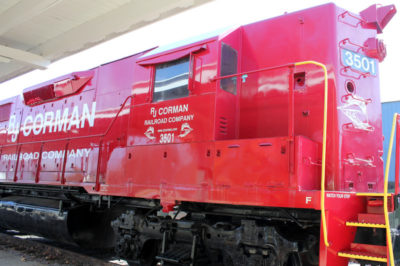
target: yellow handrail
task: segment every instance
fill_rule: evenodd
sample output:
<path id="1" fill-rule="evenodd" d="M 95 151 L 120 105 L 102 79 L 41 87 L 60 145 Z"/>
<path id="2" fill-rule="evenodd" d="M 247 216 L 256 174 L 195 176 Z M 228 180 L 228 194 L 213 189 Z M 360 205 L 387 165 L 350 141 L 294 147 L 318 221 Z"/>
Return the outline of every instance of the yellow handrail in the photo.
<path id="1" fill-rule="evenodd" d="M 389 222 L 388 205 L 388 182 L 390 167 L 391 156 L 394 136 L 397 118 L 398 114 L 396 112 L 393 117 L 392 126 L 389 145 L 388 152 L 386 160 L 385 172 L 384 189 L 384 209 L 385 223 L 386 229 L 387 247 L 389 252 L 389 256 L 390 266 L 394 266 L 394 257 L 391 238 L 390 226 Z M 395 144 L 398 145 L 398 143 Z"/>
<path id="2" fill-rule="evenodd" d="M 321 63 L 314 61 L 306 61 L 302 62 L 295 63 L 295 66 L 310 64 L 316 65 L 322 68 L 324 72 L 324 102 L 323 125 L 323 129 L 322 152 L 321 175 L 321 198 L 320 202 L 321 206 L 321 216 L 324 242 L 326 247 L 329 247 L 325 212 L 325 177 L 326 155 L 326 143 L 327 127 L 328 93 L 328 78 L 327 69 L 325 65 Z"/>

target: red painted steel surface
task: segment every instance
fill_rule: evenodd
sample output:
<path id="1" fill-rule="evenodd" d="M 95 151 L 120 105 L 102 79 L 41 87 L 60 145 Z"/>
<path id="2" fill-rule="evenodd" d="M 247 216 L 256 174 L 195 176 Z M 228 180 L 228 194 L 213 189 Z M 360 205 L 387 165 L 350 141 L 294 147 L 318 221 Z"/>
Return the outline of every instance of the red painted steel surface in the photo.
<path id="1" fill-rule="evenodd" d="M 353 221 L 357 219 L 357 213 L 362 213 L 366 212 L 365 205 L 365 198 L 356 196 L 354 193 L 342 192 L 327 192 L 325 201 L 326 205 L 327 227 L 329 232 L 328 237 L 330 245 L 329 247 L 325 247 L 321 232 L 319 260 L 321 265 L 347 265 L 348 259 L 336 256 L 338 251 L 349 250 L 350 246 L 354 239 L 356 232 L 356 227 L 347 227 L 345 223 L 348 221 Z"/>
<path id="2" fill-rule="evenodd" d="M 321 240 L 320 259 L 322 265 L 346 265 L 346 260 L 335 255 L 337 251 L 348 248 L 354 237 L 355 228 L 344 228 L 343 221 L 357 219 L 357 213 L 365 212 L 362 199 L 355 197 L 353 192 L 382 192 L 383 186 L 381 111 L 379 93 L 379 70 L 369 73 L 348 65 L 342 55 L 351 50 L 356 58 L 365 55 L 363 47 L 367 41 L 376 40 L 377 29 L 368 24 L 365 28 L 359 15 L 350 13 L 332 4 L 328 4 L 240 27 L 215 37 L 147 56 L 145 52 L 85 71 L 67 75 L 25 90 L 25 102 L 18 96 L 1 102 L 1 106 L 9 106 L 9 118 L 0 122 L 0 141 L 1 147 L 0 182 L 77 186 L 82 186 L 90 193 L 152 199 L 160 199 L 166 211 L 179 201 L 320 209 L 320 173 L 323 114 L 323 71 L 315 66 L 309 65 L 293 68 L 292 63 L 309 60 L 321 62 L 327 66 L 329 90 L 326 183 L 327 194 L 326 205 L 328 223 L 330 247 L 326 249 Z M 173 60 L 190 55 L 189 96 L 171 100 L 153 102 L 154 68 L 155 64 Z M 238 73 L 251 72 L 237 77 L 237 95 L 220 89 L 221 43 L 225 43 L 238 51 Z M 57 89 L 54 97 L 43 101 L 50 85 Z M 368 69 L 378 66 L 376 59 L 370 59 Z M 275 68 L 270 70 L 256 71 L 264 68 Z"/>

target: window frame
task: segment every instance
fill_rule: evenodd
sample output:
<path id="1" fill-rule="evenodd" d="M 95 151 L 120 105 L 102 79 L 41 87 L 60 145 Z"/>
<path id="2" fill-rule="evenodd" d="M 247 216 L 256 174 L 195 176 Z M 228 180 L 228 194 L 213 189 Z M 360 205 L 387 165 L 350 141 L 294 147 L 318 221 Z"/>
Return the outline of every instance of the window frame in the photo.
<path id="1" fill-rule="evenodd" d="M 223 77 L 226 76 L 234 75 L 238 74 L 239 68 L 239 51 L 230 45 L 226 43 L 221 41 L 220 50 L 219 75 L 221 78 L 219 81 L 219 89 L 220 89 L 231 94 L 236 96 L 237 95 L 238 87 L 238 77 L 236 76 L 229 78 L 224 79 Z M 223 50 L 224 46 L 230 48 L 230 50 L 234 52 L 235 56 L 236 69 L 234 73 L 222 74 L 223 70 L 223 59 L 224 61 L 223 54 Z M 228 79 L 232 79 L 234 82 L 235 86 L 233 91 L 223 88 L 222 84 L 223 84 L 225 79 L 225 81 Z"/>
<path id="2" fill-rule="evenodd" d="M 151 78 L 152 76 L 151 83 L 151 95 L 150 100 L 151 98 L 151 103 L 157 103 L 166 101 L 179 99 L 187 97 L 191 95 L 191 87 L 192 83 L 191 81 L 193 73 L 192 69 L 193 65 L 193 58 L 192 53 L 189 53 L 189 54 L 180 58 L 160 63 L 156 64 L 154 64 L 151 70 Z M 187 72 L 184 73 L 187 73 L 187 84 L 186 88 L 187 92 L 187 96 L 186 94 L 182 96 L 164 99 L 160 98 L 161 99 L 157 99 L 155 98 L 156 92 L 156 84 L 157 70 L 157 66 L 168 64 L 185 59 L 183 58 L 187 58 L 187 61 L 184 62 L 188 64 Z"/>

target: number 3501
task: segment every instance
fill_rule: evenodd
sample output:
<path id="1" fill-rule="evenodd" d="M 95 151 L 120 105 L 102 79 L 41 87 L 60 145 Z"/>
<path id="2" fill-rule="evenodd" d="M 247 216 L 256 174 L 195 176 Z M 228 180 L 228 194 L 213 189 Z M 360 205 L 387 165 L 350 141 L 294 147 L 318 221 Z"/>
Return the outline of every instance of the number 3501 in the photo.
<path id="1" fill-rule="evenodd" d="M 169 143 L 174 142 L 174 133 L 163 133 L 165 134 L 161 134 L 160 137 L 160 143 Z"/>
<path id="2" fill-rule="evenodd" d="M 348 66 L 352 68 L 365 73 L 369 73 L 373 75 L 376 75 L 376 60 L 373 59 L 369 57 L 356 53 L 352 52 L 348 50 L 342 49 L 342 60 L 345 66 Z"/>

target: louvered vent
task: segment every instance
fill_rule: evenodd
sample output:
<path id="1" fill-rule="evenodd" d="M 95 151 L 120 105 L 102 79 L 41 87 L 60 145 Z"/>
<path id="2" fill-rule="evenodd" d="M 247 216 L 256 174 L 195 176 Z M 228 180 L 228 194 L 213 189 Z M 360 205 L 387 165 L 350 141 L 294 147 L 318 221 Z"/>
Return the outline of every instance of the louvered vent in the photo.
<path id="1" fill-rule="evenodd" d="M 227 135 L 228 133 L 228 122 L 227 118 L 223 117 L 220 117 L 219 122 L 219 133 L 223 135 Z"/>

